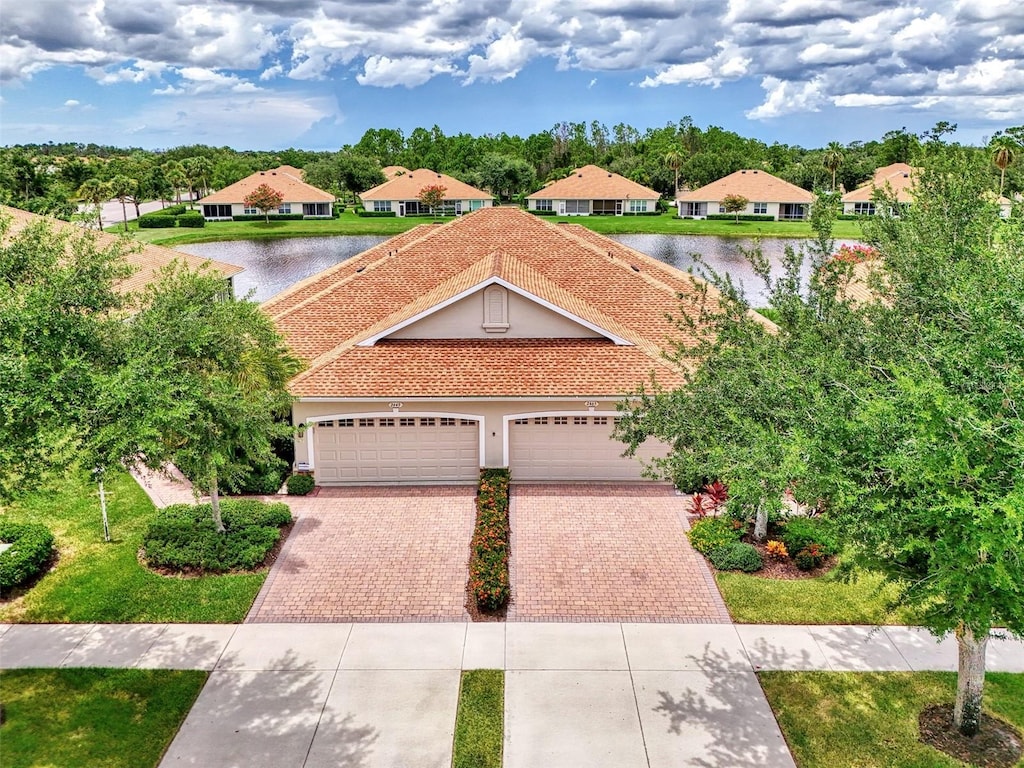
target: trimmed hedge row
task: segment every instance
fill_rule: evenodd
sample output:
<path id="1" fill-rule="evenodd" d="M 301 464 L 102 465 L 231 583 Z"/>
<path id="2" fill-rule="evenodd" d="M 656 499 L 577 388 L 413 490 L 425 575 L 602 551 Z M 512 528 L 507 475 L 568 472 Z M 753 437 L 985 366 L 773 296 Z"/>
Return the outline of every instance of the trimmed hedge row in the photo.
<path id="1" fill-rule="evenodd" d="M 355 209 L 356 215 L 360 217 L 377 218 L 395 217 L 398 215 L 393 211 L 368 211 L 364 209 Z"/>
<path id="2" fill-rule="evenodd" d="M 205 219 L 200 211 L 186 209 L 185 205 L 174 206 L 141 216 L 138 220 L 139 229 L 184 227 L 191 228 L 201 228 L 205 226 Z"/>
<path id="3" fill-rule="evenodd" d="M 284 220 L 304 220 L 304 214 L 300 213 L 282 214 L 270 213 L 268 217 L 272 220 L 286 221 Z M 233 215 L 231 220 L 244 222 L 247 221 L 264 221 L 268 218 L 263 214 L 250 214 L 246 215 Z"/>
<path id="4" fill-rule="evenodd" d="M 41 572 L 53 553 L 54 538 L 51 532 L 42 524 L 26 523 L 0 522 L 0 541 L 13 545 L 0 553 L 0 593 L 5 592 L 33 578 Z"/>
<path id="5" fill-rule="evenodd" d="M 263 562 L 280 537 L 280 528 L 293 520 L 289 508 L 283 502 L 267 503 L 253 499 L 225 499 L 220 504 L 225 533 L 216 532 L 210 503 L 196 505 L 176 504 L 159 511 L 143 537 L 143 545 L 148 566 L 183 571 L 196 571 L 212 573 L 255 569 Z"/>
<path id="6" fill-rule="evenodd" d="M 477 511 L 475 528 L 471 543 L 471 553 L 469 565 L 469 586 L 479 609 L 483 611 L 496 611 L 505 606 L 510 598 L 509 558 L 510 528 L 508 513 L 510 476 L 508 468 L 483 468 L 481 472 L 476 503 Z"/>
<path id="7" fill-rule="evenodd" d="M 737 217 L 740 221 L 775 221 L 775 217 L 771 215 L 761 214 L 741 214 Z M 737 216 L 734 214 L 709 214 L 704 217 L 708 220 L 728 220 L 735 221 Z"/>

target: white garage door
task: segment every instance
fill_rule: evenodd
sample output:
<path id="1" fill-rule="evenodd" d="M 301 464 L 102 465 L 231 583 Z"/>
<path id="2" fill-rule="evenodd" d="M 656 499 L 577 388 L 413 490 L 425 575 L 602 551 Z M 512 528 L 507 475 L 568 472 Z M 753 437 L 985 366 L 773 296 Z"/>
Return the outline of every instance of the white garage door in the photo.
<path id="1" fill-rule="evenodd" d="M 323 485 L 374 483 L 406 483 L 474 481 L 479 477 L 479 442 L 478 421 L 446 417 L 395 417 L 337 419 L 318 422 L 314 428 L 315 472 L 317 483 Z"/>
<path id="2" fill-rule="evenodd" d="M 638 457 L 626 458 L 621 456 L 626 445 L 610 437 L 614 419 L 606 416 L 555 416 L 517 419 L 510 424 L 510 468 L 513 481 L 577 480 L 634 481 L 646 479 L 641 476 L 642 466 Z M 656 442 L 639 447 L 636 456 L 647 459 L 665 454 L 665 448 Z"/>

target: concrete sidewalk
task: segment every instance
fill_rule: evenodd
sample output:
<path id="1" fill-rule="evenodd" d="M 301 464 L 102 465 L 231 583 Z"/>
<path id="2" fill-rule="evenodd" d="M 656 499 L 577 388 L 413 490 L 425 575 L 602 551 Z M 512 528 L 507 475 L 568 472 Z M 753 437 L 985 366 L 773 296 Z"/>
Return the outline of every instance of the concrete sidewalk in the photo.
<path id="1" fill-rule="evenodd" d="M 754 674 L 759 669 L 877 670 L 896 671 L 956 669 L 955 641 L 937 642 L 921 629 L 903 627 L 634 624 L 433 623 L 425 624 L 77 625 L 0 625 L 0 668 L 104 666 L 209 669 L 212 674 L 161 765 L 244 766 L 449 766 L 461 669 L 490 668 L 507 669 L 505 700 L 505 767 L 604 765 L 610 768 L 677 766 L 790 766 L 794 765 Z M 1024 672 L 1024 642 L 993 638 L 988 652 L 989 670 Z"/>

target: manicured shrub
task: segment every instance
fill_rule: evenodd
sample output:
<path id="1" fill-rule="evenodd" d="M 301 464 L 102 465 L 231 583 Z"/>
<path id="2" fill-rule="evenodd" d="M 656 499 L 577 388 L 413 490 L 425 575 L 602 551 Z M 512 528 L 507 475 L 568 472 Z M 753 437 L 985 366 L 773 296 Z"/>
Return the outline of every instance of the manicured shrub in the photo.
<path id="1" fill-rule="evenodd" d="M 249 494 L 268 495 L 275 494 L 280 488 L 284 480 L 288 464 L 280 459 L 275 458 L 272 462 L 250 467 L 243 477 L 233 482 L 223 482 L 221 486 L 223 492 L 230 495 Z"/>
<path id="2" fill-rule="evenodd" d="M 398 215 L 393 211 L 368 211 L 364 209 L 356 209 L 355 214 L 360 217 L 376 218 L 395 217 Z"/>
<path id="3" fill-rule="evenodd" d="M 838 550 L 838 543 L 835 537 L 820 518 L 812 518 L 795 516 L 789 518 L 782 528 L 781 539 L 789 553 L 798 553 L 814 544 L 818 545 L 820 553 L 824 556 L 835 554 Z"/>
<path id="4" fill-rule="evenodd" d="M 551 210 L 527 209 L 527 212 L 537 216 L 553 216 L 557 215 L 557 211 Z"/>
<path id="5" fill-rule="evenodd" d="M 717 517 L 707 517 L 694 523 L 688 533 L 691 544 L 695 550 L 705 555 L 709 555 L 714 551 L 729 544 L 739 541 L 742 535 L 742 528 L 736 527 L 734 519 L 724 516 Z"/>
<path id="6" fill-rule="evenodd" d="M 185 504 L 172 505 L 160 511 L 148 528 L 143 538 L 146 560 L 150 566 L 190 572 L 195 571 L 216 573 L 240 570 L 253 570 L 261 564 L 280 537 L 280 527 L 291 522 L 292 517 L 287 505 L 280 503 L 265 503 L 254 499 L 222 500 L 221 509 L 225 532 L 217 533 L 211 514 L 210 504 L 189 505 Z"/>
<path id="7" fill-rule="evenodd" d="M 205 219 L 200 211 L 190 211 L 177 216 L 178 227 L 195 228 L 201 228 L 205 227 Z"/>
<path id="8" fill-rule="evenodd" d="M 771 215 L 753 214 L 739 214 L 738 221 L 774 221 L 775 217 Z M 736 221 L 738 216 L 732 214 L 709 214 L 704 217 L 708 220 L 723 220 Z"/>
<path id="9" fill-rule="evenodd" d="M 138 223 L 139 229 L 158 228 L 173 228 L 177 226 L 177 218 L 172 215 L 154 215 L 150 214 L 139 218 Z"/>
<path id="10" fill-rule="evenodd" d="M 709 558 L 713 566 L 719 570 L 737 570 L 745 572 L 754 572 L 760 570 L 763 566 L 762 557 L 755 547 L 747 543 L 736 541 L 721 547 L 712 551 Z"/>
<path id="11" fill-rule="evenodd" d="M 794 557 L 794 562 L 798 569 L 808 571 L 818 567 L 824 562 L 825 556 L 819 544 L 812 543 L 805 548 L 799 551 Z"/>
<path id="12" fill-rule="evenodd" d="M 288 495 L 306 496 L 315 488 L 315 481 L 312 475 L 296 474 L 289 476 L 286 482 L 287 491 Z"/>
<path id="13" fill-rule="evenodd" d="M 511 593 L 508 565 L 510 537 L 508 507 L 509 471 L 505 468 L 486 468 L 481 470 L 477 499 L 477 517 L 471 544 L 471 551 L 469 567 L 469 586 L 479 610 L 490 611 L 500 610 L 508 601 Z"/>
<path id="14" fill-rule="evenodd" d="M 782 560 L 789 557 L 789 553 L 785 545 L 782 541 L 774 540 L 769 540 L 766 544 L 766 554 L 772 558 Z"/>
<path id="15" fill-rule="evenodd" d="M 285 221 L 302 220 L 306 217 L 301 213 L 279 214 L 272 212 L 269 215 L 270 221 Z M 233 221 L 266 221 L 267 217 L 262 214 L 243 214 L 231 216 Z"/>
<path id="16" fill-rule="evenodd" d="M 26 523 L 0 522 L 0 542 L 13 545 L 0 553 L 0 594 L 32 579 L 40 573 L 52 555 L 53 551 L 54 538 L 51 532 L 42 524 Z"/>

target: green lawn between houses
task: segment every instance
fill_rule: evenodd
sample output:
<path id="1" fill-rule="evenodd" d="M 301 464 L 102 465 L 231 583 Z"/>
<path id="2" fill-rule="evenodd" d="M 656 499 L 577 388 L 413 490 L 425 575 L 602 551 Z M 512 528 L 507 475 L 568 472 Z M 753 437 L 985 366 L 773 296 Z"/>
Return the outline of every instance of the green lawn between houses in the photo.
<path id="1" fill-rule="evenodd" d="M 760 672 L 758 676 L 799 768 L 835 768 L 840 765 L 861 768 L 955 768 L 964 764 L 918 741 L 918 714 L 931 704 L 951 704 L 955 696 L 955 673 L 841 673 L 819 672 Z M 1009 722 L 1024 732 L 1024 674 L 990 673 L 986 676 L 985 707 L 988 713 Z"/>
<path id="2" fill-rule="evenodd" d="M 188 671 L 116 669 L 25 669 L 0 672 L 0 687 L 7 721 L 0 727 L 0 761 L 5 768 L 149 768 L 157 765 L 195 700 L 207 676 L 205 671 Z"/>
<path id="3" fill-rule="evenodd" d="M 349 209 L 336 219 L 317 219 L 280 221 L 208 222 L 204 228 L 138 229 L 137 222 L 129 221 L 129 232 L 140 240 L 167 246 L 195 243 L 248 239 L 265 239 L 345 235 L 374 235 L 391 236 L 434 221 L 431 217 L 361 218 Z M 658 216 L 623 216 L 543 217 L 546 221 L 576 223 L 602 234 L 658 234 L 707 235 L 733 237 L 781 237 L 808 238 L 813 235 L 808 222 L 758 222 L 678 219 L 671 211 Z M 833 234 L 836 238 L 857 239 L 862 235 L 860 222 L 852 220 L 836 221 Z M 107 222 L 106 232 L 121 233 L 123 225 Z"/>
<path id="4" fill-rule="evenodd" d="M 107 478 L 108 513 L 113 541 L 104 543 L 97 490 L 84 472 L 68 472 L 65 478 L 5 509 L 7 519 L 44 523 L 54 532 L 60 554 L 55 568 L 22 596 L 0 601 L 0 621 L 44 623 L 127 623 L 131 622 L 176 623 L 234 623 L 243 621 L 267 573 L 237 574 L 191 578 L 161 576 L 140 566 L 137 557 L 143 534 L 156 509 L 144 492 L 130 476 L 120 472 Z"/>

